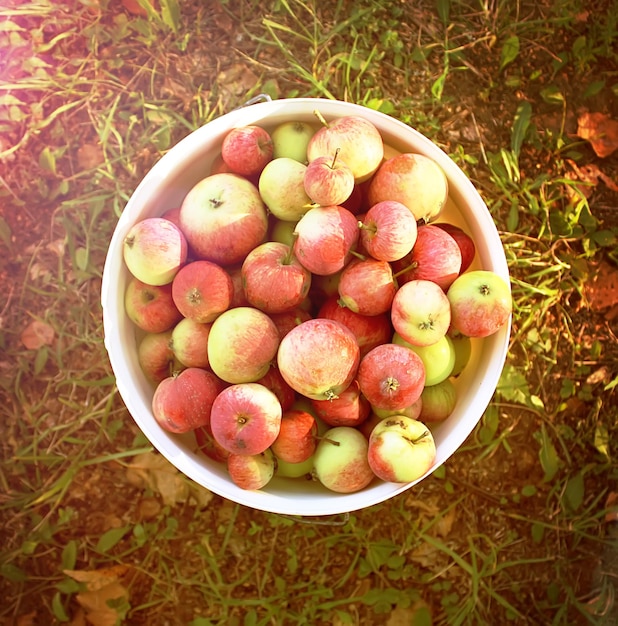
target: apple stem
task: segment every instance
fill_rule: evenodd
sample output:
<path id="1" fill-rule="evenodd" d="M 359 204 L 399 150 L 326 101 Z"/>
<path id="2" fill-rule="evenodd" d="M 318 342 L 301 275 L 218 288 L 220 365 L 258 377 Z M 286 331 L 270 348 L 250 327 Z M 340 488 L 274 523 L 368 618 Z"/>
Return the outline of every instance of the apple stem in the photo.
<path id="1" fill-rule="evenodd" d="M 328 127 L 329 125 L 320 111 L 316 109 L 316 110 L 313 111 L 314 115 L 318 118 L 319 121 L 323 126 Z"/>
<path id="2" fill-rule="evenodd" d="M 400 270 L 394 274 L 393 273 L 393 278 L 397 278 L 403 274 L 409 271 L 418 267 L 418 263 L 419 262 L 415 261 L 409 265 Z"/>
<path id="3" fill-rule="evenodd" d="M 129 236 L 127 236 L 124 241 L 125 245 L 126 245 L 130 248 L 132 248 L 135 242 L 135 236 L 133 235 Z"/>
<path id="4" fill-rule="evenodd" d="M 338 446 L 342 445 L 338 441 L 331 439 L 327 437 L 316 437 L 317 440 L 322 441 L 326 441 L 332 444 L 333 445 Z"/>
<path id="5" fill-rule="evenodd" d="M 367 259 L 368 258 L 364 255 L 355 250 L 350 250 L 350 254 L 363 261 Z"/>
<path id="6" fill-rule="evenodd" d="M 358 224 L 359 229 L 363 229 L 375 234 L 377 232 L 377 228 L 374 223 L 369 225 L 365 224 L 362 220 L 358 220 L 357 224 Z"/>
<path id="7" fill-rule="evenodd" d="M 331 169 L 335 169 L 335 165 L 339 154 L 340 152 L 340 148 L 337 148 L 335 151 L 330 167 Z"/>
<path id="8" fill-rule="evenodd" d="M 410 443 L 414 445 L 429 435 L 429 431 L 425 430 L 421 435 L 414 439 L 406 438 Z"/>

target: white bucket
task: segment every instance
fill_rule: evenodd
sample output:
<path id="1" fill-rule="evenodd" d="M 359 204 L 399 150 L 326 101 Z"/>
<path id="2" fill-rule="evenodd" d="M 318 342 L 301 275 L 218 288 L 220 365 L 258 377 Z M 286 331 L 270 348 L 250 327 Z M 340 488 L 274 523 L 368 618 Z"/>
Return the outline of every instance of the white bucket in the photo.
<path id="1" fill-rule="evenodd" d="M 151 408 L 153 389 L 138 365 L 135 328 L 124 311 L 124 295 L 129 275 L 123 263 L 123 241 L 131 226 L 146 217 L 160 215 L 168 209 L 179 206 L 191 187 L 207 175 L 225 134 L 234 127 L 255 124 L 271 129 L 283 121 L 295 120 L 315 122 L 314 110 L 318 108 L 327 120 L 351 114 L 361 115 L 375 124 L 388 145 L 399 151 L 420 153 L 432 158 L 442 167 L 449 181 L 449 200 L 440 220 L 453 222 L 465 228 L 475 241 L 478 256 L 473 266 L 494 271 L 509 282 L 508 268 L 500 238 L 488 209 L 473 185 L 456 164 L 429 139 L 394 118 L 355 104 L 323 99 L 299 98 L 263 102 L 232 111 L 196 130 L 167 152 L 145 176 L 128 202 L 113 234 L 105 264 L 102 285 L 105 344 L 121 396 L 130 414 L 153 446 L 179 470 L 194 481 L 226 499 L 264 511 L 298 516 L 322 516 L 346 513 L 382 502 L 405 491 L 417 483 L 395 484 L 376 480 L 362 491 L 350 494 L 340 494 L 329 491 L 316 482 L 275 477 L 262 491 L 241 490 L 229 479 L 225 467 L 197 452 L 193 435 L 176 435 L 163 430 L 154 419 Z M 506 358 L 511 324 L 489 338 L 473 341 L 471 361 L 456 381 L 458 398 L 455 410 L 445 422 L 431 426 L 437 448 L 436 461 L 429 473 L 439 467 L 461 446 L 482 416 L 494 393 Z"/>

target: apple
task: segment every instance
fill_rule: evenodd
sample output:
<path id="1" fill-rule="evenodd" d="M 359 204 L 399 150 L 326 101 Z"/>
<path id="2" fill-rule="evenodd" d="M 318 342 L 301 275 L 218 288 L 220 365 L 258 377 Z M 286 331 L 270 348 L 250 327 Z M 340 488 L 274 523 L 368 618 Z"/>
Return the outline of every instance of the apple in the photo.
<path id="1" fill-rule="evenodd" d="M 197 428 L 193 431 L 199 451 L 210 459 L 219 463 L 225 463 L 230 454 L 230 453 L 217 442 L 212 434 L 212 430 L 209 423 L 204 426 Z"/>
<path id="2" fill-rule="evenodd" d="M 147 284 L 134 277 L 130 277 L 125 293 L 124 302 L 124 307 L 127 315 L 132 322 L 141 329 L 147 332 L 156 333 L 165 331 L 171 328 L 181 319 L 182 315 L 176 306 L 172 297 L 172 289 L 170 284 L 156 286 Z"/>
<path id="3" fill-rule="evenodd" d="M 402 153 L 389 158 L 382 163 L 372 178 L 367 193 L 367 199 L 370 206 L 386 200 L 401 202 L 412 212 L 417 222 L 429 222 L 435 220 L 440 214 L 446 202 L 448 195 L 448 181 L 442 169 L 435 160 L 422 154 L 408 153 Z"/>
<path id="4" fill-rule="evenodd" d="M 212 406 L 222 387 L 221 383 L 213 373 L 200 368 L 187 368 L 178 373 L 164 379 L 157 385 L 152 400 L 152 409 L 153 415 L 159 425 L 167 431 L 177 433 L 184 433 L 209 424 Z"/>
<path id="5" fill-rule="evenodd" d="M 250 455 L 259 454 L 271 446 L 278 436 L 282 417 L 282 410 L 277 396 L 263 385 L 256 383 L 241 383 L 231 385 L 223 389 L 214 400 L 210 416 L 210 423 L 213 435 L 217 442 L 230 453 Z"/>
<path id="6" fill-rule="evenodd" d="M 299 306 L 308 294 L 311 283 L 311 273 L 296 259 L 291 247 L 285 244 L 276 242 L 265 242 L 252 250 L 245 259 L 242 265 L 241 273 L 244 292 L 249 304 L 267 313 L 281 313 Z"/>
<path id="7" fill-rule="evenodd" d="M 171 347 L 176 359 L 186 367 L 209 368 L 208 354 L 207 349 L 211 323 L 201 323 L 189 318 L 183 318 L 176 324 L 172 330 L 171 339 Z"/>
<path id="8" fill-rule="evenodd" d="M 457 390 L 452 380 L 448 378 L 441 382 L 431 386 L 425 387 L 421 396 L 422 400 L 422 407 L 419 419 L 426 423 L 433 423 L 443 421 L 449 417 L 455 408 L 457 401 Z"/>
<path id="9" fill-rule="evenodd" d="M 455 356 L 455 362 L 450 376 L 457 377 L 465 368 L 470 360 L 472 349 L 472 339 L 450 328 L 447 334 L 451 339 L 454 348 Z"/>
<path id="10" fill-rule="evenodd" d="M 307 166 L 291 158 L 281 157 L 269 162 L 262 171 L 259 178 L 258 185 L 260 196 L 272 215 L 280 220 L 296 222 L 304 215 L 312 205 L 312 201 L 306 192 L 303 184 Z"/>
<path id="11" fill-rule="evenodd" d="M 259 174 L 265 166 L 273 157 L 273 144 L 270 135 L 265 129 L 255 125 L 248 125 L 231 129 L 223 139 L 221 150 L 221 157 L 232 172 L 245 176 Z"/>
<path id="12" fill-rule="evenodd" d="M 363 203 L 363 193 L 362 188 L 364 187 L 360 184 L 355 184 L 350 196 L 340 205 L 345 208 L 355 215 L 361 214 Z"/>
<path id="13" fill-rule="evenodd" d="M 296 226 L 296 221 L 288 221 L 276 218 L 271 218 L 271 224 L 269 230 L 269 241 L 279 242 L 293 247 L 295 237 L 294 234 L 294 230 Z"/>
<path id="14" fill-rule="evenodd" d="M 265 375 L 277 353 L 280 339 L 278 329 L 267 314 L 253 307 L 238 307 L 225 311 L 212 323 L 208 343 L 208 358 L 212 371 L 224 381 L 234 384 L 255 382 Z"/>
<path id="15" fill-rule="evenodd" d="M 178 226 L 171 221 L 161 217 L 151 217 L 139 221 L 130 228 L 123 242 L 123 255 L 124 261 L 130 273 L 143 282 L 152 285 L 162 285 L 170 283 L 178 271 L 186 263 L 188 251 L 188 244 L 185 236 Z"/>
<path id="16" fill-rule="evenodd" d="M 342 270 L 338 286 L 339 302 L 356 313 L 371 316 L 383 314 L 389 311 L 397 289 L 394 281 L 390 263 L 369 257 L 365 259 L 353 259 Z"/>
<path id="17" fill-rule="evenodd" d="M 326 424 L 332 427 L 337 426 L 347 426 L 356 427 L 363 423 L 369 416 L 371 409 L 369 402 L 361 393 L 358 381 L 354 380 L 338 397 L 330 400 L 311 400 L 311 403 L 318 417 L 322 419 Z"/>
<path id="18" fill-rule="evenodd" d="M 313 203 L 322 206 L 341 205 L 350 197 L 355 185 L 354 175 L 351 169 L 338 157 L 341 149 L 337 148 L 332 156 L 326 155 L 315 158 L 307 165 L 303 182 L 305 191 Z"/>
<path id="19" fill-rule="evenodd" d="M 333 274 L 343 269 L 350 259 L 352 250 L 357 242 L 358 236 L 357 220 L 354 215 L 340 206 L 316 207 L 311 209 L 297 222 L 295 230 L 296 239 L 294 245 L 294 252 L 301 264 L 314 274 L 323 275 Z"/>
<path id="20" fill-rule="evenodd" d="M 382 419 L 396 415 L 403 415 L 412 419 L 419 419 L 422 408 L 422 392 L 421 395 L 412 405 L 403 409 L 396 410 L 384 409 L 377 407 L 372 407 L 372 413 L 380 419 Z"/>
<path id="21" fill-rule="evenodd" d="M 298 121 L 288 121 L 278 124 L 271 133 L 271 137 L 273 144 L 273 158 L 285 157 L 293 159 L 303 164 L 307 164 L 307 148 L 309 141 L 316 131 L 316 127 L 308 122 Z"/>
<path id="22" fill-rule="evenodd" d="M 431 469 L 436 457 L 436 445 L 430 429 L 420 421 L 400 415 L 386 418 L 376 425 L 369 438 L 367 456 L 369 465 L 376 476 L 385 481 L 399 483 L 406 483 L 415 481 L 421 478 Z"/>
<path id="23" fill-rule="evenodd" d="M 402 285 L 398 290 L 393 299 L 391 310 L 391 319 L 394 329 L 405 340 L 411 344 L 418 346 L 427 346 L 438 341 L 448 331 L 451 321 L 451 307 L 447 296 L 436 282 L 425 280 L 413 280 Z"/>
<path id="24" fill-rule="evenodd" d="M 138 343 L 137 354 L 140 367 L 150 382 L 157 384 L 177 371 L 184 369 L 184 366 L 178 362 L 171 347 L 172 337 L 172 329 L 158 333 L 148 333 L 144 335 Z"/>
<path id="25" fill-rule="evenodd" d="M 430 345 L 426 346 L 416 346 L 404 340 L 398 333 L 394 333 L 393 339 L 393 343 L 405 346 L 409 348 L 419 355 L 424 364 L 425 372 L 425 386 L 431 386 L 439 383 L 451 376 L 455 363 L 455 349 L 452 341 L 448 335 L 445 335 Z"/>
<path id="26" fill-rule="evenodd" d="M 460 227 L 448 222 L 436 222 L 434 225 L 442 229 L 454 238 L 460 249 L 462 259 L 460 273 L 465 272 L 470 266 L 475 258 L 476 248 L 474 241 L 471 236 Z"/>
<path id="27" fill-rule="evenodd" d="M 166 210 L 161 216 L 161 217 L 170 221 L 174 224 L 181 230 L 180 219 L 179 220 L 180 212 L 180 206 L 176 206 Z"/>
<path id="28" fill-rule="evenodd" d="M 421 359 L 415 352 L 404 346 L 391 343 L 378 346 L 367 353 L 361 361 L 358 370 L 357 379 L 362 393 L 373 407 L 390 410 L 405 409 L 417 401 L 422 392 L 425 382 L 425 369 Z"/>
<path id="29" fill-rule="evenodd" d="M 215 263 L 205 260 L 198 260 L 187 264 L 178 272 L 172 283 L 172 296 L 176 306 L 183 316 L 201 323 L 211 322 L 230 307 L 234 293 L 232 280 L 227 271 Z"/>
<path id="30" fill-rule="evenodd" d="M 275 324 L 279 332 L 280 338 L 286 335 L 291 330 L 299 324 L 312 318 L 311 314 L 306 310 L 300 307 L 296 307 L 281 313 L 273 313 L 268 315 Z"/>
<path id="31" fill-rule="evenodd" d="M 313 474 L 318 481 L 329 490 L 339 493 L 351 493 L 359 491 L 369 485 L 375 477 L 368 463 L 368 441 L 356 428 L 341 426 L 327 430 L 319 442 L 313 458 L 314 467 Z"/>
<path id="32" fill-rule="evenodd" d="M 299 410 L 290 409 L 283 412 L 278 436 L 270 447 L 276 458 L 289 463 L 301 463 L 313 456 L 316 446 L 317 425 L 314 417 L 310 413 Z"/>
<path id="33" fill-rule="evenodd" d="M 221 173 L 208 176 L 195 184 L 189 191 L 182 202 L 180 210 L 180 224 L 191 249 L 197 258 L 205 259 L 224 266 L 240 263 L 251 250 L 263 241 L 267 233 L 268 223 L 266 208 L 255 185 L 242 177 L 231 173 Z"/>
<path id="34" fill-rule="evenodd" d="M 310 140 L 307 147 L 307 157 L 309 163 L 322 156 L 331 156 L 340 148 L 339 158 L 343 160 L 352 171 L 357 184 L 369 179 L 376 171 L 382 162 L 384 154 L 384 147 L 382 138 L 380 133 L 373 123 L 363 117 L 354 115 L 343 116 L 334 120 L 327 122 L 318 110 L 314 112 L 322 124 Z"/>
<path id="35" fill-rule="evenodd" d="M 417 225 L 416 220 L 408 208 L 400 202 L 386 200 L 377 203 L 370 208 L 359 223 L 361 243 L 368 253 L 376 259 L 389 262 L 397 261 L 411 252 L 417 239 Z"/>
<path id="36" fill-rule="evenodd" d="M 304 461 L 299 463 L 288 463 L 280 459 L 277 459 L 276 476 L 287 478 L 294 478 L 294 479 L 303 477 L 309 480 L 313 479 L 311 475 L 314 466 L 313 461 L 313 455 Z"/>
<path id="37" fill-rule="evenodd" d="M 426 224 L 418 228 L 416 242 L 411 252 L 399 260 L 393 263 L 393 271 L 400 284 L 414 279 L 430 280 L 436 283 L 445 291 L 460 274 L 462 259 L 460 248 L 455 239 L 444 230 L 432 224 Z"/>
<path id="38" fill-rule="evenodd" d="M 344 325 L 336 321 L 317 317 L 303 322 L 288 332 L 281 340 L 277 355 L 277 362 L 280 373 L 289 385 L 297 392 L 309 398 L 318 400 L 335 398 L 350 385 L 356 374 L 360 359 L 360 350 L 354 334 Z"/>
<path id="39" fill-rule="evenodd" d="M 350 329 L 355 336 L 360 349 L 361 358 L 370 350 L 378 345 L 390 342 L 393 332 L 389 314 L 385 313 L 380 315 L 363 315 L 355 312 L 345 306 L 341 305 L 337 296 L 333 295 L 325 300 L 318 311 L 317 317 L 330 319 L 340 322 Z"/>
<path id="40" fill-rule="evenodd" d="M 234 454 L 229 455 L 226 462 L 228 473 L 233 483 L 242 489 L 247 490 L 259 490 L 266 486 L 270 481 L 274 475 L 276 467 L 276 460 L 272 452 L 268 448 L 262 452 L 254 455 Z"/>
<path id="41" fill-rule="evenodd" d="M 233 308 L 241 306 L 250 306 L 244 291 L 242 279 L 242 264 L 239 265 L 229 266 L 225 268 L 232 281 L 233 291 L 231 302 L 228 308 Z"/>
<path id="42" fill-rule="evenodd" d="M 447 293 L 447 297 L 451 307 L 451 322 L 453 329 L 469 337 L 486 337 L 492 335 L 508 323 L 512 310 L 512 299 L 509 284 L 497 273 L 487 270 L 470 270 L 457 278 L 452 284 Z"/>
<path id="43" fill-rule="evenodd" d="M 273 392 L 277 397 L 284 412 L 291 408 L 296 399 L 296 393 L 286 382 L 275 365 L 273 363 L 268 370 L 265 375 L 260 378 L 256 382 L 264 386 Z"/>

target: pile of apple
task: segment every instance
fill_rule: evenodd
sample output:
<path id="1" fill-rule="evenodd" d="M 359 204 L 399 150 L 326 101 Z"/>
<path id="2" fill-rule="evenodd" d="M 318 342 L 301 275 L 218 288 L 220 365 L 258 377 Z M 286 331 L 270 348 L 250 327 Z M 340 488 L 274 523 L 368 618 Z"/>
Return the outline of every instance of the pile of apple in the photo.
<path id="1" fill-rule="evenodd" d="M 375 480 L 410 482 L 422 477 L 433 465 L 437 448 L 429 425 L 445 420 L 453 411 L 458 396 L 453 380 L 467 366 L 472 338 L 488 337 L 507 323 L 512 309 L 509 285 L 494 272 L 469 268 L 475 256 L 475 242 L 462 228 L 439 219 L 448 196 L 447 177 L 435 161 L 421 154 L 399 153 L 388 147 L 373 122 L 354 114 L 327 121 L 316 111 L 317 122 L 286 121 L 269 130 L 254 124 L 228 131 L 210 171 L 188 191 L 181 205 L 135 223 L 124 240 L 123 254 L 130 276 L 124 302 L 127 315 L 139 329 L 138 358 L 143 371 L 153 384 L 152 412 L 161 427 L 172 433 L 194 432 L 198 450 L 226 466 L 232 481 L 243 489 L 261 489 L 274 476 L 313 478 L 335 493 L 358 492 Z"/>

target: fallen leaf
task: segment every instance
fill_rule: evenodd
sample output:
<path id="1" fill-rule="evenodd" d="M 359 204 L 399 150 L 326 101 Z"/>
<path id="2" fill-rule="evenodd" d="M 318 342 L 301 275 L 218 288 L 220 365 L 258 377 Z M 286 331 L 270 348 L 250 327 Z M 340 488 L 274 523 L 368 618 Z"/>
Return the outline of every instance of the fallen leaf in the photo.
<path id="1" fill-rule="evenodd" d="M 123 7 L 131 14 L 145 17 L 149 16 L 147 10 L 142 7 L 137 0 L 121 0 Z M 149 4 L 154 7 L 154 0 L 149 0 Z"/>
<path id="2" fill-rule="evenodd" d="M 78 149 L 77 156 L 78 164 L 81 169 L 86 170 L 94 169 L 105 161 L 103 151 L 100 145 L 90 144 L 84 144 Z"/>
<path id="3" fill-rule="evenodd" d="M 186 502 L 190 493 L 188 483 L 175 467 L 161 455 L 153 453 L 145 453 L 136 456 L 128 466 L 127 477 L 131 484 L 146 486 L 160 494 L 164 504 L 172 506 L 179 502 Z"/>
<path id="4" fill-rule="evenodd" d="M 613 153 L 618 147 L 618 121 L 612 119 L 607 115 L 600 112 L 591 113 L 585 112 L 578 117 L 578 125 L 577 136 L 589 142 L 595 153 L 602 158 L 606 157 Z"/>
<path id="5" fill-rule="evenodd" d="M 601 311 L 618 305 L 618 268 L 603 260 L 599 265 L 593 279 L 585 282 L 585 294 L 592 310 L 597 311 Z"/>
<path id="6" fill-rule="evenodd" d="M 36 350 L 45 345 L 50 345 L 53 343 L 55 336 L 55 331 L 51 326 L 43 322 L 36 320 L 31 321 L 21 333 L 21 340 L 24 346 L 30 350 Z"/>
<path id="7" fill-rule="evenodd" d="M 571 200 L 575 200 L 579 199 L 579 194 L 583 195 L 585 198 L 589 198 L 600 180 L 612 191 L 618 191 L 618 183 L 615 182 L 596 165 L 591 164 L 580 167 L 573 160 L 567 159 L 566 161 L 573 170 L 565 173 L 565 178 L 575 181 L 575 185 L 565 185 L 567 195 Z"/>
<path id="8" fill-rule="evenodd" d="M 64 574 L 83 584 L 85 589 L 76 594 L 75 598 L 78 603 L 85 613 L 85 620 L 93 626 L 115 626 L 119 623 L 123 623 L 126 611 L 129 606 L 129 593 L 127 587 L 136 572 L 131 566 L 122 564 L 94 570 L 63 570 Z"/>

